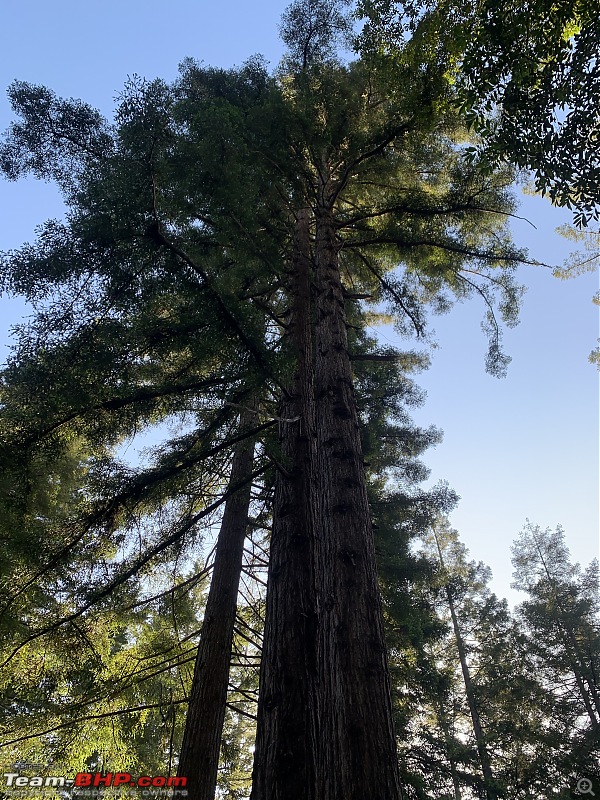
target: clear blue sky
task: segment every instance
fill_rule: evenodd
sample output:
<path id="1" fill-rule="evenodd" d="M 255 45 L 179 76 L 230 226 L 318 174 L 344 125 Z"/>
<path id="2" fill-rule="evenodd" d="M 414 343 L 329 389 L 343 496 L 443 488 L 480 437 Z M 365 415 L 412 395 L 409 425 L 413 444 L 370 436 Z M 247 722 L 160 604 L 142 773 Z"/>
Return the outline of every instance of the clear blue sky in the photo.
<path id="1" fill-rule="evenodd" d="M 505 334 L 505 346 L 513 359 L 506 379 L 498 380 L 484 373 L 485 338 L 479 327 L 483 311 L 475 300 L 456 307 L 449 315 L 433 320 L 440 348 L 433 354 L 432 368 L 417 379 L 428 395 L 426 404 L 413 415 L 421 425 L 434 424 L 445 432 L 444 442 L 425 456 L 433 483 L 445 478 L 463 499 L 451 520 L 474 557 L 492 566 L 495 591 L 513 601 L 520 597 L 511 591 L 510 545 L 527 519 L 543 526 L 563 525 L 574 557 L 585 563 L 598 555 L 598 422 L 599 402 L 597 370 L 586 360 L 598 337 L 598 316 L 590 299 L 598 287 L 598 276 L 589 274 L 567 283 L 554 279 L 546 269 L 522 268 L 522 281 L 528 285 L 519 327 Z M 223 68 L 240 64 L 253 53 L 261 53 L 276 67 L 281 51 L 276 26 L 287 1 L 266 0 L 258 4 L 228 0 L 216 4 L 202 0 L 173 0 L 169 5 L 151 0 L 89 2 L 65 0 L 6 0 L 0 37 L 0 89 L 16 79 L 45 84 L 64 97 L 80 97 L 110 116 L 114 99 L 129 74 L 173 79 L 179 63 L 186 55 Z M 14 184 L 0 183 L 0 251 L 33 239 L 35 226 L 62 211 L 55 189 L 32 180 Z M 559 264 L 573 247 L 553 230 L 570 217 L 539 198 L 525 198 L 521 212 L 537 226 L 515 222 L 515 241 L 529 248 L 532 259 Z M 5 344 L 7 330 L 23 311 L 20 302 L 3 300 L 0 333 Z M 11 119 L 8 100 L 0 95 L 0 129 L 6 129 Z"/>

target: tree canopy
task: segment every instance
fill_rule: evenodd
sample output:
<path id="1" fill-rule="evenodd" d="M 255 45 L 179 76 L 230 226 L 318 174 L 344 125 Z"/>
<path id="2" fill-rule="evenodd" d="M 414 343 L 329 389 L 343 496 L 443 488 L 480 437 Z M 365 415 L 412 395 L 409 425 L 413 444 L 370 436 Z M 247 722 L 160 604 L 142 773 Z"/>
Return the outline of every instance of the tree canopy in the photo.
<path id="1" fill-rule="evenodd" d="M 600 176 L 599 139 L 600 68 L 597 60 L 600 38 L 596 4 L 587 0 L 536 0 L 498 4 L 492 0 L 475 0 L 459 4 L 450 1 L 398 2 L 394 0 L 361 0 L 357 7 L 366 20 L 362 44 L 369 49 L 410 52 L 416 46 L 419 58 L 442 79 L 437 88 L 439 97 L 452 95 L 470 124 L 481 134 L 484 159 L 490 167 L 503 159 L 533 172 L 536 190 L 548 196 L 552 202 L 573 210 L 576 224 L 585 225 L 592 218 L 598 218 Z"/>

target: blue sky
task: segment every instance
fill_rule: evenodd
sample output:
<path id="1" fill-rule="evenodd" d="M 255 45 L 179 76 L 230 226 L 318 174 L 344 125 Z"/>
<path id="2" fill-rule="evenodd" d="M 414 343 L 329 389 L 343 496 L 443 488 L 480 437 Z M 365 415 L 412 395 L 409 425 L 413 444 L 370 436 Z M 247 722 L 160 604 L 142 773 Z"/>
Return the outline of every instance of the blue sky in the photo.
<path id="1" fill-rule="evenodd" d="M 598 336 L 598 315 L 590 299 L 598 287 L 598 275 L 588 274 L 566 283 L 553 278 L 548 269 L 522 267 L 521 279 L 528 287 L 518 328 L 505 332 L 505 347 L 513 359 L 505 380 L 494 379 L 484 372 L 485 337 L 479 328 L 483 310 L 475 300 L 458 306 L 448 315 L 432 320 L 440 347 L 433 354 L 431 369 L 417 378 L 427 393 L 427 403 L 413 414 L 419 425 L 433 424 L 445 431 L 444 442 L 425 455 L 433 483 L 445 478 L 463 499 L 451 518 L 474 557 L 492 566 L 495 591 L 515 602 L 520 596 L 511 591 L 510 545 L 527 519 L 543 526 L 563 525 L 574 558 L 585 563 L 598 555 L 598 413 L 599 409 L 598 374 L 586 359 Z M 162 2 L 133 0 L 82 3 L 69 0 L 7 0 L 3 8 L 3 24 L 0 36 L 0 89 L 17 79 L 48 85 L 59 95 L 82 98 L 110 117 L 115 97 L 129 74 L 173 79 L 180 61 L 188 56 L 219 67 L 237 66 L 253 54 L 262 53 L 274 68 L 282 52 L 276 29 L 286 3 L 269 0 L 256 5 L 238 0 L 222 0 L 218 5 L 204 0 L 172 0 L 168 7 Z M 0 183 L 0 251 L 34 240 L 34 226 L 62 212 L 56 189 L 31 179 L 17 184 Z M 529 248 L 531 258 L 558 265 L 574 247 L 554 231 L 571 217 L 540 198 L 524 197 L 521 211 L 536 227 L 515 220 L 513 228 L 516 243 Z M 0 344 L 6 344 L 9 325 L 17 321 L 23 308 L 19 300 L 1 300 Z M 12 121 L 7 97 L 0 95 L 0 130 Z"/>

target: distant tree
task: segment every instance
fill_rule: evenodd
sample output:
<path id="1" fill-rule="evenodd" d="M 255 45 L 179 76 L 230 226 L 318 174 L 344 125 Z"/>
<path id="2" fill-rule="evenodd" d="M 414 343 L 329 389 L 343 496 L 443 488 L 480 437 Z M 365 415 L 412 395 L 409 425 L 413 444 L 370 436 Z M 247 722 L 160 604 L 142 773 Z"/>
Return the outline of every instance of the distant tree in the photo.
<path id="1" fill-rule="evenodd" d="M 599 731 L 600 727 L 600 646 L 598 562 L 594 561 L 583 571 L 578 564 L 572 565 L 562 528 L 543 530 L 538 526 L 528 522 L 513 546 L 514 587 L 528 593 L 528 598 L 517 608 L 518 616 L 526 630 L 537 673 L 548 691 L 552 692 L 554 700 L 553 725 L 563 733 L 559 751 L 565 773 L 578 770 L 586 773 L 600 773 Z"/>
<path id="2" fill-rule="evenodd" d="M 453 578 L 460 578 L 459 569 L 465 570 L 466 564 L 453 564 L 449 572 L 446 563 L 445 550 L 452 549 L 461 555 L 455 531 L 448 526 L 442 519 L 432 527 L 438 559 L 454 636 L 454 640 L 460 664 L 468 706 L 482 774 L 485 794 L 488 800 L 497 800 L 498 794 L 485 732 L 483 728 L 479 704 L 475 685 L 471 674 L 465 637 L 459 621 L 456 604 L 457 598 Z M 474 577 L 471 570 L 470 579 Z"/>
<path id="3" fill-rule="evenodd" d="M 582 730 L 581 703 L 578 711 L 565 692 L 565 680 L 550 679 L 554 654 L 541 655 L 549 637 L 540 631 L 534 636 L 520 616 L 512 616 L 505 600 L 500 600 L 489 590 L 490 570 L 467 559 L 467 552 L 444 518 L 436 520 L 434 532 L 425 537 L 425 553 L 434 556 L 437 552 L 438 570 L 419 588 L 430 600 L 446 628 L 439 636 L 423 644 L 421 662 L 430 665 L 419 692 L 419 711 L 414 715 L 406 752 L 417 778 L 413 780 L 415 798 L 499 797 L 532 800 L 567 797 L 573 774 L 594 774 L 593 748 L 589 750 L 589 741 L 596 741 Z M 489 764 L 485 781 L 483 762 Z"/>

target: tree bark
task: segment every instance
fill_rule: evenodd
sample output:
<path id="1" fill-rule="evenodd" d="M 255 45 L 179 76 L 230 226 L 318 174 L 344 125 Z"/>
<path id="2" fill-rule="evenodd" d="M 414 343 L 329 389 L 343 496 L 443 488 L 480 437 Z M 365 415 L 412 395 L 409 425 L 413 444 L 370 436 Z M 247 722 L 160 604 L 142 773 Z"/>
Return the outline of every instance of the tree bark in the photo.
<path id="1" fill-rule="evenodd" d="M 228 489 L 232 490 L 237 486 L 242 487 L 227 500 L 218 536 L 212 578 L 206 605 L 191 691 L 177 775 L 187 778 L 187 789 L 191 800 L 214 800 L 227 694 L 239 582 L 243 563 L 243 550 L 247 527 L 251 490 L 250 476 L 252 472 L 255 440 L 251 438 L 240 441 L 233 456 Z M 240 431 L 252 426 L 255 415 L 250 411 L 243 411 L 240 416 Z"/>
<path id="2" fill-rule="evenodd" d="M 298 214 L 294 260 L 294 310 L 290 329 L 298 366 L 289 397 L 284 400 L 282 417 L 301 419 L 282 425 L 283 470 L 277 481 L 267 598 L 252 800 L 397 800 L 401 798 L 380 599 L 376 573 L 374 545 L 349 355 L 336 239 L 330 205 L 321 202 L 315 214 L 315 246 L 311 255 L 309 211 Z"/>

